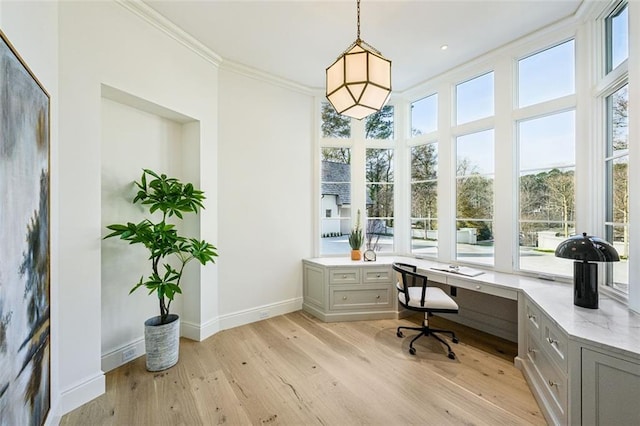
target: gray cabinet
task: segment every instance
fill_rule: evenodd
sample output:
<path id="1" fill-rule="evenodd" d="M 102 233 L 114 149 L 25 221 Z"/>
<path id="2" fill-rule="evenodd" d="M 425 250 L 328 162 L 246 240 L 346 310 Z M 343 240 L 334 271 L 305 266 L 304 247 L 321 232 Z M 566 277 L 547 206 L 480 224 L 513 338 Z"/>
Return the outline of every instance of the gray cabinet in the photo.
<path id="1" fill-rule="evenodd" d="M 539 403 L 550 418 L 550 422 L 554 424 L 566 424 L 568 419 L 568 365 L 567 361 L 568 337 L 559 327 L 555 325 L 547 315 L 527 298 L 525 302 L 524 322 L 526 335 L 525 340 L 526 353 L 524 357 L 525 374 L 534 391 Z"/>
<path id="2" fill-rule="evenodd" d="M 583 346 L 581 355 L 582 387 L 582 425 L 640 425 L 640 363 L 636 360 L 621 356 L 614 356 Z"/>
<path id="3" fill-rule="evenodd" d="M 372 264 L 359 263 L 353 266 L 326 266 L 307 261 L 303 262 L 303 310 L 327 322 L 338 321 L 398 318 L 396 290 L 393 285 L 390 265 Z"/>
<path id="4" fill-rule="evenodd" d="M 640 358 L 615 351 L 609 351 L 604 347 L 568 334 L 542 309 L 531 300 L 525 296 L 520 319 L 524 325 L 521 329 L 524 338 L 520 356 L 522 370 L 545 416 L 550 424 L 563 425 L 640 425 Z"/>

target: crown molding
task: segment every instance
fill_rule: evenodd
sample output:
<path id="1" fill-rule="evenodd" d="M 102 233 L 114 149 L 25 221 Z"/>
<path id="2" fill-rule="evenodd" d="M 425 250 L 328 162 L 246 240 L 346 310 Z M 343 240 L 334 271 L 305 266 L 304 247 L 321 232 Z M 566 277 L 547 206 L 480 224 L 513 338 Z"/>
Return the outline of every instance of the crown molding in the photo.
<path id="1" fill-rule="evenodd" d="M 224 60 L 221 65 L 221 69 L 226 70 L 268 83 L 303 94 L 313 96 L 316 94 L 316 89 L 311 88 L 294 82 L 290 80 L 276 76 L 272 74 L 232 61 Z"/>
<path id="2" fill-rule="evenodd" d="M 223 58 L 210 49 L 195 38 L 157 12 L 146 4 L 139 0 L 114 0 L 115 2 L 152 25 L 217 67 L 222 63 Z"/>

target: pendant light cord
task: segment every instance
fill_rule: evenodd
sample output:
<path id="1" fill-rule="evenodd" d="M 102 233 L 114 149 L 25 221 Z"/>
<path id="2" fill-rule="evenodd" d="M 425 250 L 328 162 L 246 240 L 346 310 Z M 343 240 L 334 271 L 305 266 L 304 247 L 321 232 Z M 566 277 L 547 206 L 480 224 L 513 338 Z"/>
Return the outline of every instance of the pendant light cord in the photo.
<path id="1" fill-rule="evenodd" d="M 360 0 L 357 0 L 357 40 L 360 40 Z"/>
<path id="2" fill-rule="evenodd" d="M 375 48 L 360 38 L 360 0 L 357 0 L 357 39 L 338 57 L 338 59 L 345 55 L 348 52 L 355 46 L 359 46 L 363 47 L 372 52 L 382 57 L 382 54 Z"/>

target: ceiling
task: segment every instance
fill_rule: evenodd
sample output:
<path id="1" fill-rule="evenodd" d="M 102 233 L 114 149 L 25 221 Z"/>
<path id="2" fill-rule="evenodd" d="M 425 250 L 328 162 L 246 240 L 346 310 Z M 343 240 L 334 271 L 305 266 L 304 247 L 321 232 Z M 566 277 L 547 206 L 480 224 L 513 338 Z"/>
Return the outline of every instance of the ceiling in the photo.
<path id="1" fill-rule="evenodd" d="M 254 1 L 186 0 L 144 0 L 148 5 L 226 60 L 245 65 L 310 88 L 325 88 L 325 70 L 356 38 L 356 0 L 295 0 L 283 1 L 261 0 Z M 361 38 L 377 49 L 392 62 L 392 82 L 394 91 L 403 91 L 520 37 L 575 13 L 583 0 L 504 0 L 492 1 L 470 0 L 361 0 Z M 447 50 L 440 49 L 443 44 L 449 45 Z"/>

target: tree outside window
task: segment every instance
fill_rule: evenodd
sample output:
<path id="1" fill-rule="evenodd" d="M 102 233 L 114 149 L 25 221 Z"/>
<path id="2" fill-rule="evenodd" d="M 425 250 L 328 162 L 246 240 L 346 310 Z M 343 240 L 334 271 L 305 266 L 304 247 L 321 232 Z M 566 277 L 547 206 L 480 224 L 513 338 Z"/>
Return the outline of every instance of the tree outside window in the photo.
<path id="1" fill-rule="evenodd" d="M 493 241 L 494 163 L 494 130 L 487 130 L 457 137 L 456 143 L 456 154 L 457 158 L 456 175 L 456 259 L 489 265 L 493 265 L 494 254 Z"/>
<path id="2" fill-rule="evenodd" d="M 438 163 L 437 148 L 437 142 L 411 147 L 411 247 L 412 253 L 437 257 L 438 234 L 437 205 L 437 167 Z"/>
<path id="3" fill-rule="evenodd" d="M 575 233 L 575 111 L 568 111 L 518 122 L 519 180 L 519 269 L 547 274 L 571 276 L 572 272 L 571 264 L 555 257 L 555 249 L 559 243 Z"/>
<path id="4" fill-rule="evenodd" d="M 338 114 L 330 103 L 324 101 L 321 106 L 321 133 L 324 138 L 351 138 L 351 118 Z"/>

